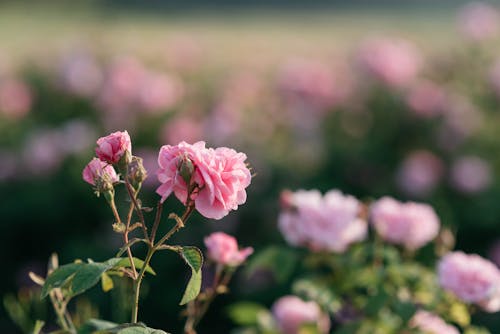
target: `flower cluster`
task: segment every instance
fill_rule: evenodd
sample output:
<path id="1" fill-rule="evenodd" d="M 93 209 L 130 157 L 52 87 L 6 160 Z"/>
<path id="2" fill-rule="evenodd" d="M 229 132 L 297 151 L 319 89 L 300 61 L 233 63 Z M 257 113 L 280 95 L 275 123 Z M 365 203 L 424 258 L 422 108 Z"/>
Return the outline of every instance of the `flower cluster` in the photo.
<path id="1" fill-rule="evenodd" d="M 396 244 L 402 245 L 409 249 L 418 249 L 436 237 L 439 231 L 440 224 L 439 219 L 432 207 L 426 204 L 410 202 L 406 203 L 399 202 L 392 198 L 388 197 L 383 197 L 371 205 L 370 212 L 371 222 L 377 232 L 385 241 Z"/>
<path id="2" fill-rule="evenodd" d="M 157 174 L 161 185 L 157 190 L 163 201 L 173 193 L 184 204 L 194 203 L 196 210 L 205 217 L 215 219 L 220 219 L 227 215 L 231 210 L 235 210 L 246 201 L 246 189 L 251 181 L 251 173 L 245 162 L 246 154 L 224 147 L 214 149 L 205 147 L 205 142 L 198 142 L 192 145 L 182 142 L 176 146 L 166 145 L 161 147 L 158 159 L 160 168 Z"/>
<path id="3" fill-rule="evenodd" d="M 310 191 L 300 190 L 294 193 L 286 192 L 282 193 L 282 202 L 284 209 L 278 219 L 278 225 L 281 232 L 289 243 L 296 246 L 305 246 L 316 251 L 325 251 L 344 252 L 350 244 L 365 239 L 367 232 L 367 222 L 361 217 L 362 206 L 358 200 L 349 195 L 345 195 L 337 190 L 328 191 L 323 197 L 319 191 L 312 190 Z"/>
<path id="4" fill-rule="evenodd" d="M 489 261 L 475 254 L 467 254 L 457 251 L 445 255 L 441 260 L 438 266 L 438 270 L 439 282 L 443 288 L 452 292 L 459 298 L 468 303 L 475 303 L 487 312 L 495 312 L 500 311 L 500 271 L 496 265 Z"/>

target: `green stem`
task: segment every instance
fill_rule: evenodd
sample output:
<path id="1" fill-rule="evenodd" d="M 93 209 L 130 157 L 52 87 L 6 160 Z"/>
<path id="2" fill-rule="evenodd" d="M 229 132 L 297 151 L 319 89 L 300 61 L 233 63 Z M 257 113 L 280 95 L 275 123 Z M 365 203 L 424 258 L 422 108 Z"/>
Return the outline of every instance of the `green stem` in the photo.
<path id="1" fill-rule="evenodd" d="M 133 260 L 133 256 L 130 247 L 127 247 L 126 251 L 129 259 L 132 271 L 133 278 L 137 277 L 137 273 L 135 265 Z M 109 202 L 109 204 L 117 221 L 118 224 L 123 225 L 115 204 L 114 198 L 112 198 Z M 128 237 L 130 222 L 131 215 L 129 209 L 129 213 L 127 218 L 127 222 L 124 233 L 123 234 L 124 245 L 127 245 L 129 241 Z"/>
<path id="2" fill-rule="evenodd" d="M 138 315 L 139 300 L 141 284 L 145 274 L 146 268 L 148 267 L 152 257 L 156 249 L 153 245 L 149 245 L 147 254 L 142 267 L 137 278 L 133 283 L 134 297 L 134 304 L 132 310 L 131 323 L 137 323 Z"/>
<path id="3" fill-rule="evenodd" d="M 125 180 L 125 185 L 128 193 L 131 200 L 134 205 L 137 215 L 139 218 L 145 239 L 149 239 L 145 222 L 141 207 L 139 205 L 136 198 L 139 190 L 135 191 L 127 178 Z"/>

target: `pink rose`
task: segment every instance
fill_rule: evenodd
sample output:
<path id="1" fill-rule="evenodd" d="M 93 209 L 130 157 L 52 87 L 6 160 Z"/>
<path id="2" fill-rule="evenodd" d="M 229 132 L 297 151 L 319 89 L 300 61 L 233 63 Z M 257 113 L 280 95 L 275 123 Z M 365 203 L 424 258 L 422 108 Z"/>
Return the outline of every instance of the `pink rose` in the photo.
<path id="1" fill-rule="evenodd" d="M 203 239 L 208 251 L 208 257 L 217 263 L 230 266 L 239 266 L 245 261 L 247 257 L 253 253 L 253 248 L 249 247 L 239 250 L 237 242 L 235 238 L 222 232 L 216 232 Z"/>
<path id="2" fill-rule="evenodd" d="M 278 227 L 285 238 L 291 245 L 308 247 L 314 251 L 323 250 L 337 252 L 344 252 L 350 244 L 365 239 L 367 232 L 367 222 L 359 217 L 362 207 L 358 200 L 351 196 L 342 194 L 339 190 L 328 191 L 323 197 L 319 191 L 312 190 L 308 191 L 300 190 L 294 193 L 287 191 L 282 194 L 281 201 L 284 205 L 284 209 L 278 219 Z"/>
<path id="3" fill-rule="evenodd" d="M 231 210 L 235 210 L 246 201 L 246 190 L 251 180 L 251 173 L 245 163 L 246 155 L 225 147 L 214 149 L 205 147 L 205 142 L 198 142 L 192 145 L 182 142 L 176 146 L 166 145 L 161 148 L 158 160 L 159 165 L 158 178 L 162 185 L 157 189 L 157 193 L 162 196 L 162 202 L 173 192 L 180 201 L 186 204 L 189 190 L 188 186 L 195 185 L 197 189 L 191 194 L 191 198 L 194 202 L 196 210 L 206 218 L 220 219 L 227 215 Z M 181 174 L 180 169 L 183 161 L 191 163 L 193 167 L 191 178 L 192 184 L 187 185 Z"/>
<path id="4" fill-rule="evenodd" d="M 27 84 L 20 80 L 14 78 L 12 79 L 7 79 L 1 82 L 0 83 L 0 114 L 3 114 L 9 118 L 14 119 L 20 119 L 27 115 L 31 108 L 33 103 L 33 95 L 31 89 Z"/>
<path id="5" fill-rule="evenodd" d="M 131 153 L 131 141 L 129 135 L 127 131 L 119 132 L 119 131 L 111 134 L 105 137 L 102 137 L 97 140 L 96 156 L 101 160 L 113 164 L 118 163 L 122 157 L 126 152 Z"/>
<path id="6" fill-rule="evenodd" d="M 107 163 L 102 161 L 97 158 L 93 158 L 86 166 L 83 171 L 82 174 L 84 181 L 96 187 L 96 183 L 100 180 L 105 179 L 111 183 L 115 183 L 119 181 L 119 178 L 116 173 L 113 167 Z"/>
<path id="7" fill-rule="evenodd" d="M 490 165 L 487 161 L 476 156 L 463 156 L 454 161 L 451 167 L 450 176 L 451 185 L 456 189 L 464 193 L 473 194 L 481 192 L 490 186 L 493 180 L 492 173 L 492 169 Z"/>
<path id="8" fill-rule="evenodd" d="M 320 334 L 324 334 L 329 332 L 330 326 L 330 320 L 327 314 L 323 313 L 318 305 L 312 301 L 306 302 L 295 296 L 289 295 L 279 299 L 272 305 L 272 313 L 280 332 L 284 334 L 298 334 L 302 325 L 312 324 L 316 324 Z"/>
<path id="9" fill-rule="evenodd" d="M 415 328 L 423 332 L 430 334 L 459 334 L 459 331 L 453 326 L 446 323 L 443 319 L 436 315 L 432 313 L 422 310 L 418 310 L 415 314 L 410 321 L 410 327 Z"/>
<path id="10" fill-rule="evenodd" d="M 405 203 L 399 202 L 392 198 L 388 197 L 383 197 L 371 205 L 370 212 L 371 222 L 379 235 L 388 242 L 402 245 L 409 249 L 418 249 L 436 237 L 439 231 L 440 224 L 439 219 L 432 207 L 426 204 L 410 202 Z"/>
<path id="11" fill-rule="evenodd" d="M 459 298 L 464 301 L 470 303 L 476 303 L 488 312 L 495 312 L 500 310 L 500 271 L 493 263 L 475 254 L 467 254 L 457 251 L 445 255 L 440 261 L 438 265 L 438 271 L 439 283 L 443 288 L 452 292 Z"/>
<path id="12" fill-rule="evenodd" d="M 443 174 L 444 168 L 442 160 L 437 156 L 431 152 L 426 150 L 417 150 L 412 152 L 404 159 L 399 168 L 396 176 L 396 180 L 400 189 L 406 193 L 418 197 L 423 197 L 429 195 L 435 188 L 438 184 Z"/>
<path id="13" fill-rule="evenodd" d="M 459 14 L 458 21 L 460 32 L 466 37 L 472 40 L 477 41 L 484 40 L 492 37 L 498 33 L 499 23 L 500 18 L 497 9 L 493 6 L 484 2 L 477 1 L 468 4 L 463 7 Z"/>

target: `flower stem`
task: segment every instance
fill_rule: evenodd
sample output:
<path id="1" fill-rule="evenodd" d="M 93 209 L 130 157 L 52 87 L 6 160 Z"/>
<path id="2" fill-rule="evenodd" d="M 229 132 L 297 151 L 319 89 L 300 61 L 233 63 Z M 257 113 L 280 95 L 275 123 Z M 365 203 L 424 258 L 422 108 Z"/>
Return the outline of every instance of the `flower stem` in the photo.
<path id="1" fill-rule="evenodd" d="M 152 257 L 156 249 L 153 245 L 149 245 L 147 254 L 142 267 L 137 277 L 133 282 L 134 298 L 134 304 L 132 310 L 131 323 L 137 323 L 139 302 L 140 290 L 143 278 L 147 267 L 148 267 Z"/>
<path id="2" fill-rule="evenodd" d="M 137 276 L 137 273 L 133 259 L 133 256 L 131 250 L 129 246 L 128 245 L 126 250 L 130 263 L 134 280 Z M 117 210 L 114 198 L 112 198 L 109 202 L 109 204 L 117 221 L 118 224 L 123 225 L 123 224 Z M 124 231 L 123 234 L 124 245 L 127 245 L 129 241 L 128 237 L 130 222 L 131 215 L 129 209 L 129 214 L 127 219 L 127 223 Z"/>

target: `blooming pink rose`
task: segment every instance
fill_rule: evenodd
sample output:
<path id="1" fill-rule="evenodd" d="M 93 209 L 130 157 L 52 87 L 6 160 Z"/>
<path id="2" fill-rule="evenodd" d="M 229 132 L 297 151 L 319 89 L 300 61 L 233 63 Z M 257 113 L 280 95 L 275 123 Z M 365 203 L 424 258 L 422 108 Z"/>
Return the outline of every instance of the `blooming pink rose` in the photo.
<path id="1" fill-rule="evenodd" d="M 190 181 L 195 183 L 198 189 L 191 194 L 197 211 L 207 218 L 220 219 L 227 215 L 230 210 L 235 210 L 246 201 L 246 190 L 251 180 L 251 174 L 245 163 L 246 155 L 224 147 L 214 149 L 205 147 L 205 142 L 198 142 L 192 145 L 182 142 L 176 146 L 166 145 L 161 148 L 158 160 L 160 168 L 157 174 L 162 185 L 157 189 L 157 193 L 162 196 L 162 202 L 173 192 L 181 202 L 186 203 L 189 189 L 181 175 L 179 169 L 182 161 L 187 159 L 192 163 L 194 168 Z"/>
<path id="2" fill-rule="evenodd" d="M 253 253 L 253 248 L 249 247 L 239 250 L 237 242 L 235 238 L 222 232 L 216 232 L 203 239 L 208 251 L 208 257 L 217 263 L 230 266 L 236 266 L 240 265 L 245 261 L 247 257 Z"/>
<path id="3" fill-rule="evenodd" d="M 470 303 L 476 303 L 488 312 L 495 312 L 500 310 L 500 271 L 493 263 L 475 254 L 467 254 L 458 251 L 452 252 L 444 256 L 440 261 L 438 265 L 438 271 L 439 283 L 443 288 L 452 292 L 459 298 L 464 301 Z"/>
<path id="4" fill-rule="evenodd" d="M 344 252 L 350 244 L 365 239 L 367 232 L 367 222 L 359 217 L 362 207 L 358 200 L 351 196 L 343 194 L 337 190 L 328 191 L 323 197 L 319 191 L 312 190 L 308 191 L 300 190 L 294 193 L 287 191 L 282 195 L 281 200 L 285 207 L 278 219 L 278 227 L 289 244 L 299 246 L 305 246 L 315 251 L 322 250 L 338 252 Z"/>
<path id="5" fill-rule="evenodd" d="M 272 307 L 272 313 L 280 332 L 284 334 L 298 334 L 302 325 L 312 324 L 316 324 L 319 332 L 323 334 L 328 332 L 330 328 L 330 320 L 327 314 L 323 313 L 318 305 L 312 301 L 306 302 L 295 296 L 290 295 L 282 297 L 275 302 Z"/>
<path id="6" fill-rule="evenodd" d="M 410 327 L 415 328 L 423 332 L 430 334 L 459 334 L 460 332 L 453 326 L 446 323 L 443 319 L 436 315 L 432 313 L 422 310 L 418 310 L 415 314 L 410 321 Z"/>
<path id="7" fill-rule="evenodd" d="M 84 181 L 96 187 L 96 182 L 101 179 L 106 179 L 112 183 L 115 183 L 119 181 L 119 178 L 115 171 L 113 167 L 107 163 L 102 161 L 97 158 L 93 158 L 86 166 L 83 171 L 82 174 Z"/>
<path id="8" fill-rule="evenodd" d="M 388 242 L 402 245 L 409 249 L 418 249 L 436 237 L 439 231 L 440 224 L 439 219 L 432 207 L 426 204 L 410 202 L 405 203 L 399 202 L 392 198 L 388 197 L 383 197 L 371 205 L 370 212 L 371 222 L 379 235 Z"/>
<path id="9" fill-rule="evenodd" d="M 123 155 L 127 152 L 131 153 L 131 141 L 129 135 L 127 131 L 119 132 L 119 131 L 111 134 L 105 137 L 102 137 L 97 140 L 97 144 L 96 153 L 98 158 L 103 161 L 113 164 L 119 162 Z"/>

